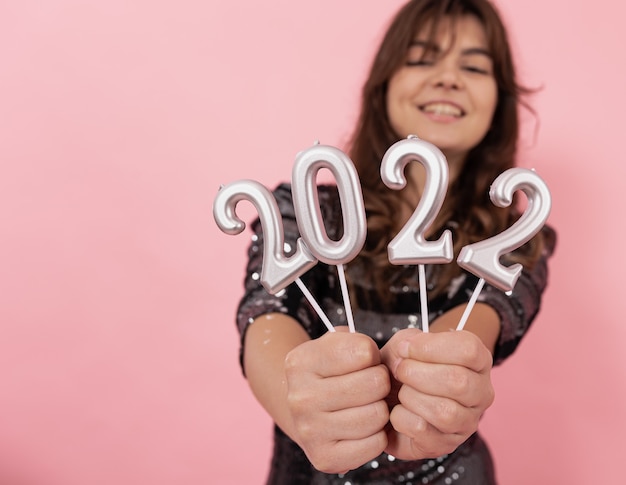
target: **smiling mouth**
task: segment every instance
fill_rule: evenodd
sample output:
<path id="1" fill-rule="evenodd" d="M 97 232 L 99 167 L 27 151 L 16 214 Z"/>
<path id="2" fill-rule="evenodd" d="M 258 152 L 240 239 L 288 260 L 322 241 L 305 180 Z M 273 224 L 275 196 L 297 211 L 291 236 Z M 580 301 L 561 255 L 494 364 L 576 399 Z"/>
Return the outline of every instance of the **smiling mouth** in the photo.
<path id="1" fill-rule="evenodd" d="M 465 115 L 465 113 L 460 107 L 447 103 L 429 103 L 424 105 L 419 106 L 420 111 L 425 113 L 432 114 L 439 116 L 448 116 L 456 118 L 459 118 Z"/>

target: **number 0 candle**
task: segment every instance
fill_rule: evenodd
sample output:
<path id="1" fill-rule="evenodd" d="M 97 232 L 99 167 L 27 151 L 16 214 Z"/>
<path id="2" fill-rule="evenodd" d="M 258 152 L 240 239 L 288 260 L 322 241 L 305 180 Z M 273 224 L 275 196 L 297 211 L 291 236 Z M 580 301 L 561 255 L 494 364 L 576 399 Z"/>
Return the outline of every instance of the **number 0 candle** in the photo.
<path id="1" fill-rule="evenodd" d="M 337 266 L 347 319 L 351 332 L 355 331 L 352 313 L 343 266 L 357 256 L 365 243 L 366 233 L 366 217 L 359 178 L 351 159 L 344 152 L 334 147 L 317 144 L 297 154 L 292 173 L 292 192 L 297 223 L 302 237 L 311 253 L 318 259 L 324 263 Z M 340 240 L 331 240 L 325 229 L 318 198 L 316 179 L 318 172 L 323 168 L 330 170 L 336 181 L 340 199 L 343 223 L 343 234 Z"/>

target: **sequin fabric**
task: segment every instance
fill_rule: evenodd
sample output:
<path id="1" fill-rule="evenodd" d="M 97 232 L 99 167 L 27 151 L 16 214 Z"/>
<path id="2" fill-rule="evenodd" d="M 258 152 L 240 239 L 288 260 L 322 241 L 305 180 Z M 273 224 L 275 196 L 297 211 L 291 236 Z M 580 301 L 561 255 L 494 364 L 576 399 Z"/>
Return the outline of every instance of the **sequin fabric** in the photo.
<path id="1" fill-rule="evenodd" d="M 330 485 L 389 484 L 495 484 L 492 459 L 484 442 L 478 434 L 473 435 L 452 454 L 430 460 L 402 461 L 385 454 L 344 475 L 328 475 L 314 469 L 300 448 L 276 427 L 274 435 L 274 452 L 267 484 L 326 484 Z M 390 290 L 394 295 L 394 312 L 382 311 L 370 285 L 356 266 L 348 264 L 346 269 L 351 285 L 354 319 L 358 331 L 369 335 L 381 347 L 400 329 L 410 327 L 421 328 L 418 273 L 415 266 L 398 266 L 398 280 L 401 284 L 391 286 Z M 501 318 L 501 330 L 494 354 L 494 364 L 498 364 L 513 353 L 539 310 L 542 295 L 547 283 L 547 259 L 551 255 L 554 243 L 554 231 L 546 227 L 544 231 L 547 244 L 543 256 L 531 271 L 523 271 L 513 291 L 508 295 L 486 283 L 478 299 L 493 307 Z M 243 345 L 246 329 L 258 317 L 264 314 L 277 312 L 289 315 L 298 321 L 313 339 L 326 332 L 326 328 L 297 286 L 292 285 L 275 295 L 268 294 L 260 284 L 263 237 L 261 225 L 257 222 L 251 225 L 254 232 L 248 253 L 249 259 L 244 283 L 245 291 L 237 312 L 237 324 L 241 339 L 240 360 L 243 356 Z M 347 325 L 346 318 L 335 267 L 319 263 L 301 278 L 334 325 Z M 452 308 L 468 301 L 478 281 L 474 275 L 465 273 L 451 282 L 446 292 L 429 302 L 429 321 Z M 292 254 L 299 236 L 289 185 L 281 184 L 273 191 L 283 218 L 286 255 Z M 319 186 L 319 202 L 327 232 L 331 238 L 339 238 L 341 229 L 341 211 L 336 188 L 331 186 Z M 427 267 L 427 278 L 432 275 L 432 268 Z"/>
<path id="2" fill-rule="evenodd" d="M 360 467 L 345 474 L 333 475 L 322 473 L 313 468 L 302 450 L 276 427 L 275 432 L 273 456 L 267 485 L 390 485 L 394 484 L 413 485 L 423 484 L 440 485 L 491 485 L 496 483 L 492 458 L 483 440 L 477 434 L 473 435 L 452 454 L 426 460 L 407 461 L 399 460 L 391 455 L 384 453 Z"/>

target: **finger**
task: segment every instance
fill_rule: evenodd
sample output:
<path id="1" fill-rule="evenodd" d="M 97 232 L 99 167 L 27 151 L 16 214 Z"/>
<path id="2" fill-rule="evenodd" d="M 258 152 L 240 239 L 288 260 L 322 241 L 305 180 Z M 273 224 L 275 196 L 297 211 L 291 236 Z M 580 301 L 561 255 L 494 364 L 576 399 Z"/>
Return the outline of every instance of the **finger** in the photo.
<path id="1" fill-rule="evenodd" d="M 358 468 L 362 464 L 375 458 L 383 452 L 387 445 L 387 435 L 383 429 L 370 436 L 356 440 L 341 440 L 328 447 L 316 447 L 311 450 L 305 450 L 309 460 L 317 470 L 331 474 L 344 473 L 350 470 Z"/>
<path id="2" fill-rule="evenodd" d="M 330 332 L 317 339 L 308 341 L 300 345 L 287 354 L 285 361 L 285 369 L 287 373 L 305 369 L 322 377 L 339 376 L 377 365 L 381 362 L 380 352 L 376 344 L 370 337 L 359 333 Z"/>
<path id="3" fill-rule="evenodd" d="M 399 399 L 402 407 L 409 412 L 422 418 L 436 429 L 445 434 L 455 434 L 466 435 L 474 431 L 478 424 L 483 409 L 466 407 L 451 399 L 423 394 L 408 386 L 403 386 L 399 393 Z"/>
<path id="4" fill-rule="evenodd" d="M 316 377 L 305 379 L 294 379 L 288 381 L 288 397 L 290 409 L 296 413 L 305 413 L 312 409 L 316 409 L 321 411 L 330 412 L 366 405 L 386 398 L 389 393 L 391 386 L 388 370 L 383 364 L 379 365 L 341 376 L 322 378 Z"/>
<path id="5" fill-rule="evenodd" d="M 330 443 L 345 440 L 357 440 L 366 438 L 384 429 L 389 419 L 389 410 L 383 400 L 363 406 L 334 412 L 320 412 L 303 416 L 295 421 L 297 434 L 299 442 L 317 444 L 314 446 L 322 446 L 326 443 Z"/>
<path id="6" fill-rule="evenodd" d="M 407 329 L 402 329 L 395 333 L 382 348 L 380 352 L 382 361 L 393 373 L 396 366 L 407 356 L 400 356 L 400 344 L 404 344 L 404 341 L 408 341 L 422 333 L 421 329 L 412 328 Z"/>
<path id="7" fill-rule="evenodd" d="M 367 405 L 349 409 L 342 410 L 326 414 L 324 424 L 331 432 L 330 437 L 337 440 L 357 440 L 366 438 L 384 429 L 389 420 L 389 410 L 385 401 L 381 400 Z"/>
<path id="8" fill-rule="evenodd" d="M 486 372 L 492 368 L 492 358 L 491 354 L 478 337 L 471 332 L 463 331 L 451 331 L 436 333 L 422 333 L 416 334 L 398 344 L 398 353 L 401 358 L 408 358 L 424 362 L 443 364 L 453 364 L 463 366 L 478 372 Z"/>
<path id="9" fill-rule="evenodd" d="M 494 394 L 490 379 L 488 375 L 478 373 L 460 365 L 435 364 L 409 359 L 403 359 L 396 368 L 395 379 L 425 394 L 450 398 L 467 407 L 488 406 L 493 402 Z"/>
<path id="10" fill-rule="evenodd" d="M 341 376 L 336 376 L 322 379 L 320 384 L 324 387 L 323 396 L 324 401 L 323 405 L 323 409 L 330 411 L 334 411 L 367 405 L 367 404 L 385 399 L 390 392 L 391 386 L 388 369 L 382 364 L 348 374 Z"/>
<path id="11" fill-rule="evenodd" d="M 404 449 L 403 456 L 407 453 L 406 448 L 410 448 L 410 455 L 413 459 L 422 458 L 432 458 L 451 453 L 468 437 L 463 435 L 443 433 L 433 426 L 420 416 L 414 414 L 403 406 L 399 405 L 392 410 L 390 417 L 390 421 L 394 429 L 401 435 L 398 439 L 400 441 L 396 445 L 400 449 Z M 406 443 L 406 437 L 411 441 Z M 409 455 L 405 457 L 409 460 Z"/>

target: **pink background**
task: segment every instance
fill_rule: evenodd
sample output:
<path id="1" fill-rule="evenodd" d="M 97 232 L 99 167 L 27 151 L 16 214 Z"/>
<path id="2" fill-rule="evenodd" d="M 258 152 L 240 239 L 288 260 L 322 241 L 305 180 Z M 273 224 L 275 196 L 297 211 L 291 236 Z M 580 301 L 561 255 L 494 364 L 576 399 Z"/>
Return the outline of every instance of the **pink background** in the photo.
<path id="1" fill-rule="evenodd" d="M 401 1 L 350 0 L 235 2 L 227 0 L 134 1 L 24 0 L 0 5 L 0 484 L 24 485 L 263 483 L 270 453 L 270 421 L 251 396 L 237 364 L 238 340 L 233 319 L 240 291 L 248 236 L 230 237 L 220 233 L 213 221 L 210 209 L 219 184 L 250 177 L 270 186 L 289 178 L 294 155 L 316 140 L 341 146 L 350 130 L 364 72 L 386 22 Z M 526 83 L 544 88 L 532 101 L 539 114 L 539 133 L 534 139 L 535 119 L 525 116 L 524 166 L 536 168 L 552 188 L 554 205 L 550 221 L 561 237 L 542 314 L 516 356 L 494 372 L 498 395 L 481 426 L 496 456 L 499 479 L 506 485 L 615 483 L 623 474 L 623 437 L 626 433 L 626 342 L 624 278 L 624 171 L 623 155 L 626 70 L 624 59 L 624 7 L 613 1 L 575 2 L 568 0 L 500 0 L 519 55 L 520 70 Z"/>

